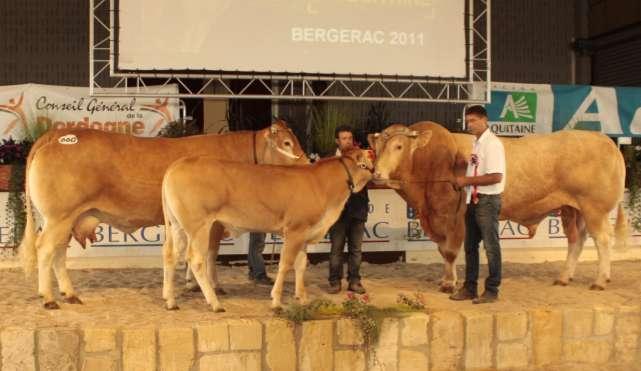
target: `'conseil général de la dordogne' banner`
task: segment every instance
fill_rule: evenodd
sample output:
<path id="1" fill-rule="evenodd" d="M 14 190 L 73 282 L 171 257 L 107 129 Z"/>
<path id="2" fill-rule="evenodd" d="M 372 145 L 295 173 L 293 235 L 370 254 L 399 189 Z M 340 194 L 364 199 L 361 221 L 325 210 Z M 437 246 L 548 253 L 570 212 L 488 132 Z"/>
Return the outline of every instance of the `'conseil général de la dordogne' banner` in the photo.
<path id="1" fill-rule="evenodd" d="M 156 136 L 165 125 L 179 118 L 179 100 L 174 98 L 105 97 L 90 97 L 88 87 L 74 87 L 31 84 L 22 85 L 0 86 L 0 139 L 9 139 L 20 140 L 31 134 L 45 130 L 77 127 L 124 133 L 142 137 Z M 178 92 L 177 86 L 170 85 L 160 88 L 156 88 L 159 93 L 174 94 Z"/>

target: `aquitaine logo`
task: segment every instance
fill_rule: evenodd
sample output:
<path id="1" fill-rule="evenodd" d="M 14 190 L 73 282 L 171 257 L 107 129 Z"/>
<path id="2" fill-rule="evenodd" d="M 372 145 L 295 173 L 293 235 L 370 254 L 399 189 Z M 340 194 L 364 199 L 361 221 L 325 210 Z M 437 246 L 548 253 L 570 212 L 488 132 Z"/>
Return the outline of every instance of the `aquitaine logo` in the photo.
<path id="1" fill-rule="evenodd" d="M 536 122 L 537 102 L 537 93 L 521 92 L 517 93 L 506 93 L 504 105 L 499 117 L 499 120 L 505 122 Z"/>

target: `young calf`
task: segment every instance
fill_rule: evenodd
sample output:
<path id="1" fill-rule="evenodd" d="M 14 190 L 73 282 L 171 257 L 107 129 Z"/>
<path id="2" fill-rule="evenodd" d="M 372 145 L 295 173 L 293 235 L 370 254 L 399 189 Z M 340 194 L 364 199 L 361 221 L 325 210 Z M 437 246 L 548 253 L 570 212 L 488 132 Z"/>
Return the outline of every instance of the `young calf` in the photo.
<path id="1" fill-rule="evenodd" d="M 373 163 L 371 152 L 354 148 L 339 157 L 322 160 L 312 165 L 290 166 L 256 165 L 216 160 L 207 156 L 185 158 L 175 162 L 167 171 L 163 179 L 162 198 L 166 228 L 172 228 L 171 238 L 187 238 L 187 259 L 206 299 L 215 312 L 224 311 L 205 272 L 209 235 L 213 223 L 219 223 L 234 236 L 249 231 L 261 231 L 281 234 L 285 241 L 280 256 L 279 270 L 271 295 L 273 308 L 280 307 L 285 274 L 294 266 L 295 272 L 295 295 L 301 302 L 307 299 L 303 278 L 306 262 L 305 245 L 321 240 L 339 216 L 351 192 L 359 192 L 372 178 Z M 167 309 L 176 309 L 173 280 L 177 251 L 171 246 L 182 246 L 167 239 L 163 247 L 164 267 L 164 277 L 163 298 L 167 301 Z"/>

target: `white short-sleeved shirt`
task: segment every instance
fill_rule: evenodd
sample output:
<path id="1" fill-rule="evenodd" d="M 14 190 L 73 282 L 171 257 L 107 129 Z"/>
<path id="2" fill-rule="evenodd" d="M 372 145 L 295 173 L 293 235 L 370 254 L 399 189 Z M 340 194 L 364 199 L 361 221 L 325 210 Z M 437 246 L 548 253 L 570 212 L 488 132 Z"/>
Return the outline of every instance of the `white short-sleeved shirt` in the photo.
<path id="1" fill-rule="evenodd" d="M 503 174 L 501 182 L 495 184 L 483 186 L 477 186 L 478 194 L 501 194 L 504 190 L 506 178 L 506 170 L 505 151 L 502 143 L 496 135 L 488 128 L 478 139 L 474 141 L 472 154 L 477 156 L 478 160 L 478 166 L 476 173 L 477 176 L 496 173 Z M 470 161 L 468 164 L 466 174 L 468 176 L 474 176 L 475 165 Z M 467 197 L 466 202 L 470 203 L 473 186 L 466 186 Z"/>

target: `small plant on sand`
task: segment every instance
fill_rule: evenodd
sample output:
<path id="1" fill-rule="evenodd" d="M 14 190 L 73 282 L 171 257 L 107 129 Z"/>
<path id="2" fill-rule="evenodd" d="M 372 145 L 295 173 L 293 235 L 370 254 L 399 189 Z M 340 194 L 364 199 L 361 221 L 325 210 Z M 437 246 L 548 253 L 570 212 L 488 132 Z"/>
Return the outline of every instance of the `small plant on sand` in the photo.
<path id="1" fill-rule="evenodd" d="M 343 301 L 342 306 L 344 315 L 355 320 L 362 334 L 366 346 L 377 342 L 379 337 L 382 320 L 384 316 L 380 309 L 375 307 L 369 303 L 369 296 L 366 294 L 360 296 L 352 293 L 348 292 L 346 300 Z"/>
<path id="2" fill-rule="evenodd" d="M 425 310 L 425 300 L 423 296 L 420 292 L 415 292 L 411 297 L 403 293 L 399 293 L 397 299 L 397 304 L 401 306 L 405 306 L 411 310 Z"/>
<path id="3" fill-rule="evenodd" d="M 295 323 L 311 320 L 339 316 L 344 316 L 353 319 L 361 332 L 366 347 L 377 343 L 379 338 L 384 317 L 397 316 L 409 312 L 421 311 L 425 309 L 425 302 L 423 296 L 419 293 L 415 293 L 412 297 L 399 293 L 396 306 L 380 308 L 372 305 L 368 294 L 360 295 L 348 292 L 346 297 L 340 305 L 324 299 L 317 299 L 305 305 L 294 303 L 288 305 L 283 309 L 277 313 L 277 315 Z"/>
<path id="4" fill-rule="evenodd" d="M 317 299 L 307 304 L 302 304 L 295 302 L 288 305 L 276 314 L 279 316 L 297 324 L 305 321 L 322 318 L 324 316 L 336 315 L 341 313 L 341 308 L 335 304 L 328 300 L 322 299 Z"/>

